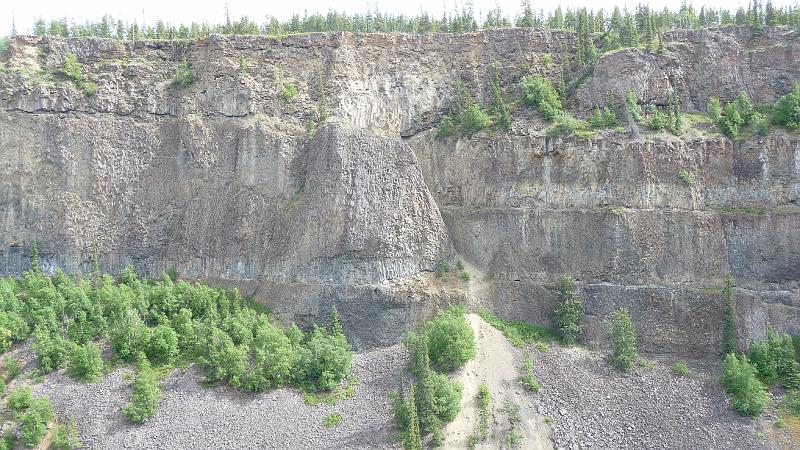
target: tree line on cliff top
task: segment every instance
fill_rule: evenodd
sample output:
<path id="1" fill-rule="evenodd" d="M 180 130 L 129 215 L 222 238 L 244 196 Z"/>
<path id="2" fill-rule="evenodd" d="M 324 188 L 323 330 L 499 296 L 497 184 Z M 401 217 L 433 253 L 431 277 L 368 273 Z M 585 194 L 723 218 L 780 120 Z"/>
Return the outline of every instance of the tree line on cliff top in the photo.
<path id="1" fill-rule="evenodd" d="M 330 10 L 326 13 L 294 14 L 289 20 L 281 20 L 273 16 L 267 16 L 260 22 L 245 16 L 238 20 L 232 19 L 226 8 L 224 24 L 206 23 L 174 24 L 160 20 L 151 23 L 125 22 L 105 15 L 98 21 L 68 22 L 66 18 L 50 20 L 38 19 L 30 31 L 33 35 L 62 37 L 75 36 L 92 36 L 132 41 L 144 39 L 189 39 L 208 36 L 212 34 L 281 36 L 289 34 L 316 32 L 391 32 L 414 33 L 443 32 L 458 33 L 497 28 L 526 27 L 555 30 L 584 31 L 590 33 L 607 33 L 634 47 L 644 41 L 646 35 L 676 29 L 691 29 L 733 25 L 740 25 L 758 28 L 783 25 L 800 29 L 800 7 L 794 6 L 775 7 L 771 1 L 763 2 L 755 0 L 746 8 L 740 7 L 734 11 L 703 6 L 698 8 L 684 1 L 676 11 L 665 7 L 660 11 L 642 3 L 632 10 L 616 7 L 612 10 L 579 8 L 575 9 L 558 7 L 548 12 L 538 8 L 529 0 L 523 0 L 519 11 L 511 16 L 497 6 L 485 13 L 475 11 L 471 1 L 467 0 L 452 11 L 444 11 L 440 17 L 433 16 L 424 11 L 415 16 L 385 13 L 377 9 L 361 14 L 349 14 Z M 18 33 L 15 26 L 12 34 Z"/>

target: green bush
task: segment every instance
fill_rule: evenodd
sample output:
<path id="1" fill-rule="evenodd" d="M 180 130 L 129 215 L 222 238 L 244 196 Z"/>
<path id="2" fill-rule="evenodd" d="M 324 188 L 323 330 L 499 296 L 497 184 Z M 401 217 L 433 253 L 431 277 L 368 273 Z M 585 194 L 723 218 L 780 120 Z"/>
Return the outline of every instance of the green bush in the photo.
<path id="1" fill-rule="evenodd" d="M 756 375 L 756 369 L 752 367 L 746 357 L 739 358 L 735 354 L 731 353 L 726 356 L 723 365 L 723 382 L 726 391 L 731 397 L 731 401 L 732 405 L 736 411 L 745 416 L 753 417 L 758 416 L 769 402 L 769 395 L 765 392 L 763 384 L 759 381 Z"/>
<path id="2" fill-rule="evenodd" d="M 285 102 L 291 101 L 297 94 L 297 87 L 295 83 L 291 82 L 284 82 L 282 86 L 282 90 L 281 95 Z"/>
<path id="3" fill-rule="evenodd" d="M 247 373 L 245 386 L 248 390 L 257 391 L 280 387 L 291 381 L 291 377 L 298 357 L 290 339 L 286 334 L 266 321 L 262 321 L 257 328 L 253 342 L 250 347 L 253 352 L 251 367 Z"/>
<path id="4" fill-rule="evenodd" d="M 539 384 L 533 373 L 533 359 L 531 355 L 527 355 L 523 363 L 523 375 L 519 377 L 518 381 L 528 390 L 534 392 L 538 392 L 540 388 Z"/>
<path id="5" fill-rule="evenodd" d="M 501 319 L 488 311 L 484 310 L 479 313 L 481 318 L 498 330 L 502 332 L 512 345 L 521 349 L 527 343 L 542 343 L 540 341 L 552 341 L 556 340 L 556 336 L 553 331 L 545 327 L 522 321 L 509 321 Z"/>
<path id="6" fill-rule="evenodd" d="M 764 115 L 757 111 L 753 111 L 751 118 L 751 125 L 755 133 L 760 136 L 766 136 L 769 132 L 769 122 Z"/>
<path id="7" fill-rule="evenodd" d="M 91 382 L 97 381 L 102 377 L 103 371 L 103 362 L 99 348 L 94 343 L 88 343 L 84 345 L 74 344 L 70 353 L 68 363 L 68 369 L 70 376 L 76 379 Z"/>
<path id="8" fill-rule="evenodd" d="M 766 386 L 771 386 L 780 380 L 784 386 L 795 384 L 800 374 L 799 365 L 795 358 L 795 351 L 792 339 L 788 334 L 778 332 L 769 328 L 767 341 L 756 341 L 751 344 L 748 356 L 751 365 L 755 368 L 759 380 Z"/>
<path id="9" fill-rule="evenodd" d="M 405 434 L 404 447 L 407 450 L 422 450 L 421 434 L 419 418 L 417 413 L 415 387 L 412 385 L 409 391 L 408 399 L 406 403 L 407 419 L 407 433 Z"/>
<path id="10" fill-rule="evenodd" d="M 689 375 L 690 371 L 690 370 L 687 364 L 683 361 L 679 361 L 674 364 L 672 368 L 673 368 L 673 370 L 676 374 L 681 376 L 685 376 Z"/>
<path id="11" fill-rule="evenodd" d="M 331 412 L 324 420 L 324 426 L 328 428 L 332 428 L 338 425 L 343 419 L 341 414 L 337 412 Z"/>
<path id="12" fill-rule="evenodd" d="M 784 126 L 795 131 L 800 131 L 800 83 L 795 83 L 791 92 L 783 97 L 776 103 L 772 119 L 774 123 Z"/>
<path id="13" fill-rule="evenodd" d="M 27 447 L 32 448 L 41 442 L 47 431 L 47 425 L 54 415 L 52 405 L 48 398 L 41 398 L 33 401 L 27 412 L 21 416 L 19 430 L 19 439 Z"/>
<path id="14" fill-rule="evenodd" d="M 179 353 L 178 336 L 169 324 L 165 323 L 157 326 L 148 333 L 149 337 L 147 341 L 146 354 L 152 360 L 164 363 L 170 363 L 175 360 Z"/>
<path id="15" fill-rule="evenodd" d="M 638 104 L 638 100 L 634 92 L 629 88 L 626 95 L 626 105 L 627 109 L 635 123 L 641 123 L 643 114 L 641 106 Z"/>
<path id="16" fill-rule="evenodd" d="M 726 103 L 724 110 L 724 115 L 720 120 L 719 125 L 723 134 L 735 139 L 739 139 L 741 129 L 744 124 L 744 121 L 741 116 L 734 103 Z"/>
<path id="17" fill-rule="evenodd" d="M 471 278 L 471 276 L 469 272 L 467 271 L 461 271 L 460 274 L 461 279 L 465 282 L 469 282 Z"/>
<path id="18" fill-rule="evenodd" d="M 63 366 L 67 359 L 69 351 L 69 342 L 62 337 L 60 333 L 54 333 L 43 327 L 39 327 L 34 333 L 34 339 L 33 348 L 38 360 L 41 370 L 46 374 Z"/>
<path id="19" fill-rule="evenodd" d="M 583 304 L 575 293 L 575 280 L 570 277 L 562 276 L 559 280 L 559 284 L 557 291 L 560 300 L 555 312 L 556 320 L 561 338 L 567 345 L 574 345 L 580 341 L 583 332 L 584 310 Z"/>
<path id="20" fill-rule="evenodd" d="M 679 174 L 680 181 L 681 180 L 687 185 L 691 186 L 695 184 L 696 184 L 697 180 L 696 176 L 691 172 L 687 170 L 683 169 Z"/>
<path id="21" fill-rule="evenodd" d="M 527 107 L 537 107 L 546 119 L 552 121 L 562 112 L 562 105 L 558 94 L 551 81 L 540 74 L 523 76 L 521 82 L 523 94 L 523 102 Z"/>
<path id="22" fill-rule="evenodd" d="M 631 370 L 636 359 L 636 339 L 635 332 L 628 311 L 624 308 L 616 311 L 614 315 L 611 331 L 612 347 L 612 354 L 610 360 L 614 366 L 626 372 Z"/>
<path id="23" fill-rule="evenodd" d="M 491 121 L 488 115 L 480 109 L 479 105 L 473 104 L 467 108 L 462 117 L 461 129 L 464 134 L 469 137 L 478 132 L 491 125 Z"/>
<path id="24" fill-rule="evenodd" d="M 346 375 L 350 367 L 352 356 L 351 348 L 343 334 L 328 334 L 322 329 L 315 326 L 299 350 L 299 356 L 295 371 L 299 385 L 310 390 L 330 390 L 336 387 Z"/>
<path id="25" fill-rule="evenodd" d="M 187 87 L 194 83 L 197 79 L 197 77 L 192 69 L 191 62 L 185 59 L 177 66 L 175 74 L 172 84 L 173 86 L 182 88 Z"/>
<path id="26" fill-rule="evenodd" d="M 721 105 L 719 99 L 716 97 L 711 97 L 708 102 L 707 107 L 707 111 L 710 118 L 712 122 L 717 123 L 720 121 L 721 115 Z"/>
<path id="27" fill-rule="evenodd" d="M 443 116 L 440 121 L 438 128 L 437 127 L 436 139 L 441 140 L 445 139 L 452 136 L 456 134 L 457 130 L 456 126 L 452 117 L 450 116 Z"/>
<path id="28" fill-rule="evenodd" d="M 618 124 L 616 116 L 613 110 L 606 106 L 601 110 L 599 107 L 595 107 L 594 113 L 587 121 L 591 127 L 595 129 L 610 128 L 616 127 Z"/>
<path id="29" fill-rule="evenodd" d="M 660 110 L 656 109 L 653 113 L 650 118 L 649 124 L 648 124 L 651 129 L 656 131 L 663 130 L 666 124 L 666 118 L 664 114 Z"/>
<path id="30" fill-rule="evenodd" d="M 82 67 L 74 53 L 67 53 L 65 56 L 61 71 L 61 74 L 66 78 L 74 82 L 79 83 L 83 81 Z"/>
<path id="31" fill-rule="evenodd" d="M 430 360 L 434 368 L 441 371 L 450 372 L 460 367 L 476 355 L 475 338 L 473 330 L 464 317 L 465 311 L 460 308 L 451 308 L 437 315 L 435 319 L 426 324 L 424 331 L 427 337 Z"/>
<path id="32" fill-rule="evenodd" d="M 496 64 L 493 65 L 494 73 L 491 84 L 492 100 L 490 110 L 494 120 L 500 127 L 507 131 L 511 131 L 511 122 L 509 114 L 509 109 L 504 99 L 500 88 L 499 73 L 499 66 Z"/>
<path id="33" fill-rule="evenodd" d="M 143 423 L 155 414 L 162 394 L 156 372 L 152 369 L 149 363 L 145 357 L 140 356 L 140 362 L 137 369 L 137 373 L 133 383 L 133 387 L 131 395 L 131 403 L 124 409 L 124 413 L 133 423 Z"/>
<path id="34" fill-rule="evenodd" d="M 80 441 L 77 427 L 73 418 L 71 417 L 66 425 L 60 424 L 55 428 L 51 444 L 51 448 L 57 450 L 74 450 L 82 447 L 82 443 Z"/>
<path id="35" fill-rule="evenodd" d="M 4 376 L 5 380 L 10 381 L 14 379 L 22 373 L 22 367 L 20 363 L 15 359 L 9 356 L 3 357 L 3 368 L 5 373 Z"/>
<path id="36" fill-rule="evenodd" d="M 8 394 L 7 403 L 8 408 L 15 412 L 20 412 L 28 408 L 33 401 L 33 395 L 30 387 L 26 386 L 22 386 L 15 389 Z"/>

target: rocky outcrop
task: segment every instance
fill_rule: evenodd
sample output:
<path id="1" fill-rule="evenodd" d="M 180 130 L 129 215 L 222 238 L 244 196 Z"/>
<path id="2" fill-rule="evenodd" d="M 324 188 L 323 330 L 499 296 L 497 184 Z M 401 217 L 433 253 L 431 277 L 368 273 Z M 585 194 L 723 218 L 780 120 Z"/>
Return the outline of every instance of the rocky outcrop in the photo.
<path id="1" fill-rule="evenodd" d="M 550 288 L 562 273 L 576 276 L 587 306 L 589 343 L 604 345 L 609 313 L 622 305 L 632 310 L 643 350 L 701 355 L 718 352 L 723 322 L 719 287 L 727 274 L 734 276 L 741 344 L 764 335 L 767 325 L 800 334 L 800 207 L 800 139 L 784 132 L 736 143 L 712 133 L 673 136 L 602 131 L 590 139 L 548 136 L 538 114 L 517 107 L 512 132 L 490 130 L 468 138 L 435 141 L 433 127 L 449 108 L 454 84 L 460 80 L 481 104 L 488 104 L 495 63 L 505 95 L 518 97 L 518 79 L 532 70 L 557 78 L 574 51 L 574 34 L 533 30 L 494 30 L 470 34 L 310 34 L 282 38 L 217 36 L 190 42 L 143 41 L 128 43 L 99 39 L 15 38 L 0 73 L 0 273 L 18 274 L 28 266 L 27 247 L 36 238 L 46 269 L 88 273 L 95 246 L 102 269 L 117 273 L 128 264 L 153 277 L 174 266 L 183 276 L 239 287 L 287 320 L 322 321 L 336 303 L 351 339 L 360 347 L 393 343 L 437 308 L 457 301 L 490 308 L 502 315 L 547 324 L 556 299 Z M 701 109 L 710 95 L 727 99 L 746 89 L 755 103 L 774 101 L 800 79 L 796 32 L 775 28 L 757 36 L 743 28 L 667 33 L 665 52 L 652 55 L 634 48 L 606 54 L 578 83 L 569 107 L 579 115 L 621 97 L 630 87 L 646 105 L 664 103 L 668 89 L 678 92 L 685 109 Z M 472 293 L 462 284 L 432 282 L 426 272 L 460 257 L 478 270 L 482 288 Z M 97 90 L 93 95 L 58 74 L 66 53 L 74 53 Z M 198 80 L 184 89 L 172 84 L 177 66 L 186 59 Z M 698 182 L 689 186 L 677 176 L 684 169 L 696 175 Z"/>

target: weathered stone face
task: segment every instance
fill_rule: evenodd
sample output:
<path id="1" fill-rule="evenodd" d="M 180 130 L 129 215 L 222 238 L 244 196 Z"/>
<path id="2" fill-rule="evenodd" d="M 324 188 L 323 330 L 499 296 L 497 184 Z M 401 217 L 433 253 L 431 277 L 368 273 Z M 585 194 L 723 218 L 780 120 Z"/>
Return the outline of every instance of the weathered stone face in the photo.
<path id="1" fill-rule="evenodd" d="M 183 276 L 236 286 L 272 308 L 286 320 L 323 320 L 336 302 L 349 335 L 359 347 L 392 343 L 437 308 L 455 301 L 492 309 L 504 316 L 549 324 L 556 298 L 551 289 L 558 275 L 576 276 L 588 310 L 587 338 L 592 345 L 606 345 L 608 316 L 621 306 L 630 308 L 644 351 L 704 354 L 719 352 L 723 326 L 723 300 L 718 288 L 727 273 L 735 278 L 741 343 L 763 336 L 768 324 L 800 334 L 800 138 L 783 132 L 735 143 L 715 135 L 633 137 L 627 133 L 600 132 L 592 140 L 547 137 L 540 116 L 525 109 L 513 110 L 514 131 L 491 130 L 467 139 L 435 141 L 433 127 L 450 106 L 454 84 L 460 79 L 480 103 L 488 105 L 495 62 L 506 97 L 518 98 L 518 80 L 531 70 L 556 78 L 573 53 L 572 33 L 525 30 L 496 30 L 464 35 L 313 34 L 283 38 L 214 36 L 193 42 L 117 42 L 112 40 L 16 38 L 0 75 L 0 273 L 18 274 L 27 267 L 27 246 L 36 238 L 46 268 L 88 273 L 95 243 L 102 269 L 117 273 L 128 264 L 153 277 L 174 265 Z M 684 109 L 703 109 L 709 95 L 729 99 L 746 89 L 754 103 L 772 102 L 800 79 L 796 33 L 777 28 L 755 37 L 743 28 L 667 33 L 665 53 L 647 54 L 634 48 L 605 55 L 578 88 L 569 106 L 581 116 L 632 89 L 645 104 L 664 104 L 670 87 L 679 93 Z M 481 289 L 463 293 L 431 283 L 428 276 L 439 260 L 459 257 L 480 271 Z M 68 51 L 75 54 L 97 89 L 91 97 L 55 74 Z M 191 63 L 198 80 L 186 88 L 171 86 L 177 65 L 185 59 Z M 690 186 L 678 178 L 683 169 L 696 175 L 698 182 Z M 297 87 L 297 96 L 285 94 L 288 85 Z"/>

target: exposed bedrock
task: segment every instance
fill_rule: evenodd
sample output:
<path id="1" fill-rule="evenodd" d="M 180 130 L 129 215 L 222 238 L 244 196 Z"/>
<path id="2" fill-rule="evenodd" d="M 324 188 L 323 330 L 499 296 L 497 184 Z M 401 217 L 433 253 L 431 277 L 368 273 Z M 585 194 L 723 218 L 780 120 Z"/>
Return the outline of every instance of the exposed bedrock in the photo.
<path id="1" fill-rule="evenodd" d="M 633 139 L 637 133 L 599 132 L 591 139 L 547 137 L 539 114 L 515 106 L 513 131 L 486 130 L 469 139 L 434 140 L 434 126 L 451 105 L 454 84 L 460 80 L 481 104 L 488 105 L 495 62 L 506 98 L 519 99 L 518 80 L 532 69 L 557 79 L 564 62 L 574 54 L 575 36 L 568 32 L 496 30 L 460 35 L 309 34 L 283 38 L 214 36 L 191 42 L 121 42 L 99 39 L 15 38 L 0 70 L 0 273 L 18 274 L 28 266 L 28 246 L 37 239 L 45 269 L 88 273 L 95 246 L 102 269 L 115 273 L 129 264 L 153 277 L 174 266 L 186 279 L 204 279 L 240 289 L 271 308 L 286 321 L 324 321 L 336 303 L 352 341 L 361 348 L 397 342 L 406 331 L 444 305 L 463 301 L 514 318 L 550 324 L 554 282 L 562 273 L 576 277 L 588 310 L 587 338 L 592 345 L 605 346 L 608 316 L 621 305 L 631 309 L 643 351 L 701 355 L 719 352 L 724 310 L 720 286 L 728 273 L 733 277 L 741 344 L 764 335 L 768 326 L 800 334 L 800 139 L 782 131 L 736 143 L 713 134 L 692 133 L 676 138 L 664 133 Z M 668 33 L 665 52 L 653 55 L 634 48 L 606 54 L 580 84 L 568 106 L 578 117 L 631 89 L 645 105 L 662 104 L 669 88 L 679 93 L 684 110 L 701 109 L 711 94 L 728 100 L 744 89 L 755 103 L 773 102 L 800 78 L 798 33 L 777 27 L 755 36 L 745 27 Z M 475 270 L 473 292 L 456 282 L 437 282 L 430 274 L 440 259 L 463 259 Z M 98 86 L 93 96 L 57 74 L 67 53 L 75 53 L 87 79 Z M 170 84 L 182 60 L 190 61 L 198 80 L 183 89 Z M 692 171 L 698 182 L 690 186 L 677 176 L 683 170 Z M 285 94 L 289 83 L 298 89 L 295 97 Z"/>

